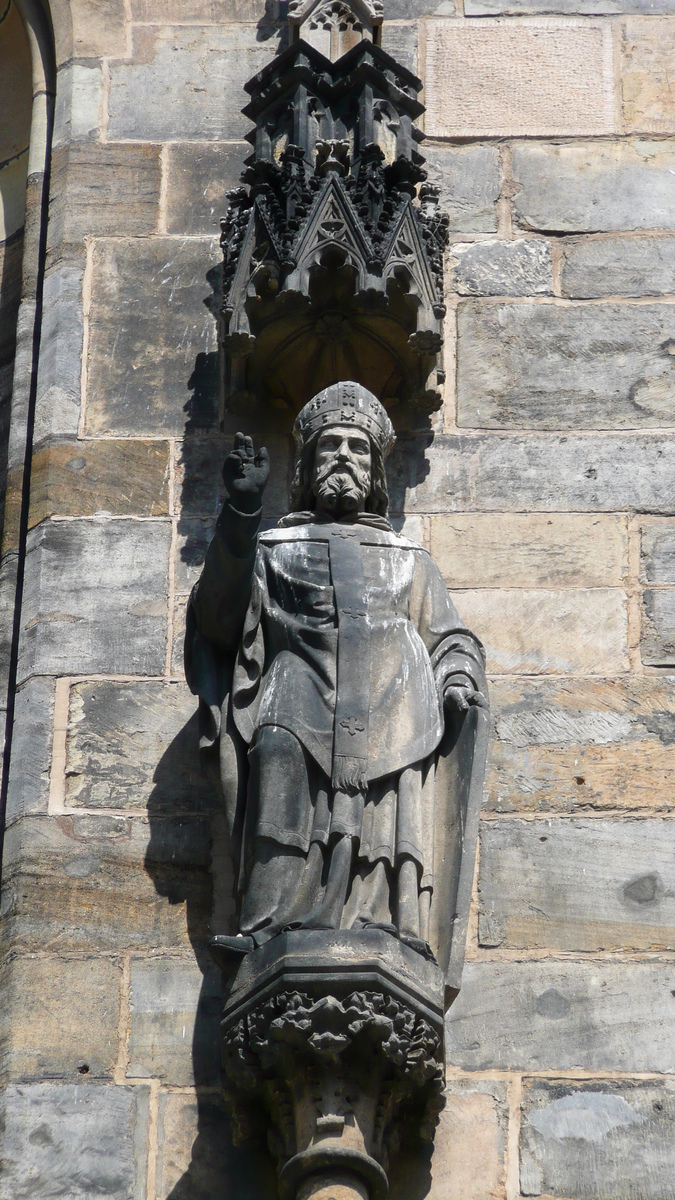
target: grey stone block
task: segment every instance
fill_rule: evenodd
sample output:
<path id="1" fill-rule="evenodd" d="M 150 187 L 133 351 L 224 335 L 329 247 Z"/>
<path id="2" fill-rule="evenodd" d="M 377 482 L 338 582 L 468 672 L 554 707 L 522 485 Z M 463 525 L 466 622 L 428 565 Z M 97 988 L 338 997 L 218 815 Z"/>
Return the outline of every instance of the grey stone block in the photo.
<path id="1" fill-rule="evenodd" d="M 438 435 L 430 448 L 422 440 L 400 438 L 388 462 L 388 476 L 393 512 L 401 511 L 404 505 L 411 512 L 478 511 L 644 511 L 672 513 L 672 481 L 675 468 L 675 440 L 669 433 L 656 436 L 600 434 L 596 436 L 533 433 L 496 437 L 489 435 Z"/>
<path id="2" fill-rule="evenodd" d="M 548 821 L 484 821 L 481 832 L 480 906 L 479 941 L 484 944 L 519 949 L 547 948 L 555 951 L 652 950 L 675 950 L 675 827 L 673 821 L 653 818 L 629 821 L 555 818 Z"/>
<path id="3" fill-rule="evenodd" d="M 644 590 L 642 598 L 642 624 L 640 648 L 643 663 L 653 666 L 675 666 L 675 588 L 657 588 Z"/>
<path id="4" fill-rule="evenodd" d="M 670 1073 L 675 1070 L 675 969 L 671 963 L 548 962 L 466 963 L 459 996 L 449 1011 L 446 1027 L 447 1062 L 467 1070 L 572 1070 Z"/>
<path id="5" fill-rule="evenodd" d="M 478 296 L 519 296 L 552 294 L 552 269 L 550 245 L 546 242 L 537 240 L 516 239 L 511 241 L 491 241 L 471 243 L 456 243 L 449 248 L 448 263 L 451 289 L 461 295 Z"/>
<path id="6" fill-rule="evenodd" d="M 213 26 L 134 27 L 133 61 L 118 60 L 111 63 L 109 139 L 152 141 L 183 140 L 228 141 L 240 140 L 250 130 L 250 123 L 240 112 L 248 100 L 243 85 L 270 61 L 270 50 L 256 40 L 256 26 L 232 25 Z"/>
<path id="7" fill-rule="evenodd" d="M 223 1002 L 220 971 L 207 961 L 204 976 L 195 962 L 164 957 L 148 960 L 132 960 L 129 1049 L 127 1078 L 155 1077 L 170 1085 L 209 1084 L 217 1082 L 220 1076 L 220 1020 Z"/>
<path id="8" fill-rule="evenodd" d="M 189 593 L 200 576 L 207 549 L 213 537 L 215 525 L 215 519 L 202 520 L 185 517 L 179 521 L 178 548 L 175 572 L 175 589 L 178 595 Z"/>
<path id="9" fill-rule="evenodd" d="M 465 0 L 465 15 L 471 16 L 516 15 L 531 13 L 571 15 L 612 15 L 626 13 L 642 13 L 650 15 L 675 11 L 673 0 Z"/>
<path id="10" fill-rule="evenodd" d="M 176 143 L 168 147 L 168 176 L 166 226 L 170 234 L 212 234 L 219 232 L 219 221 L 226 213 L 228 206 L 226 195 L 228 190 L 238 186 L 244 160 L 250 152 L 250 146 L 245 143 L 224 144 L 188 143 Z"/>
<path id="11" fill-rule="evenodd" d="M 497 204 L 500 192 L 499 152 L 494 145 L 474 145 L 439 147 L 425 141 L 424 154 L 429 181 L 440 186 L 442 207 L 449 215 L 451 231 L 465 234 L 495 232 L 497 228 Z"/>
<path id="12" fill-rule="evenodd" d="M 673 203 L 673 170 L 675 166 L 675 152 L 669 143 L 642 140 L 633 142 L 554 145 L 520 144 L 513 148 L 513 174 L 518 190 L 514 202 L 517 222 L 525 228 L 566 232 L 585 232 L 675 228 L 675 207 Z"/>
<path id="13" fill-rule="evenodd" d="M 83 265 L 64 262 L 54 268 L 45 278 L 43 316 L 38 377 L 34 443 L 38 443 L 48 436 L 77 435 L 81 404 L 81 379 L 83 336 L 82 287 L 84 271 Z"/>
<path id="14" fill-rule="evenodd" d="M 382 46 L 384 50 L 410 71 L 414 74 L 418 75 L 418 30 L 417 23 L 399 24 L 391 24 L 388 19 L 382 26 Z M 407 18 L 413 13 L 406 13 Z"/>
<path id="15" fill-rule="evenodd" d="M 190 435 L 184 439 L 177 456 L 176 487 L 180 512 L 179 535 L 189 538 L 194 529 L 189 522 L 194 518 L 215 518 L 220 511 L 225 493 L 222 477 L 222 467 L 224 459 L 232 445 L 234 429 L 238 429 L 242 423 L 242 416 L 225 418 L 232 429 L 224 434 Z M 289 487 L 292 469 L 293 455 L 290 438 L 274 434 L 265 436 L 253 430 L 255 445 L 266 444 L 271 459 L 271 474 L 264 496 L 264 516 L 269 518 L 287 511 Z"/>
<path id="16" fill-rule="evenodd" d="M 7 1087 L 2 1098 L 2 1150 L 3 1176 L 0 1182 L 0 1197 L 4 1200 L 90 1200 L 94 1196 L 106 1197 L 110 1200 L 146 1200 L 146 1178 L 148 1111 L 148 1089 L 82 1084 L 39 1083 Z"/>
<path id="17" fill-rule="evenodd" d="M 150 803 L 155 814 L 209 809 L 216 802 L 215 793 L 201 771 L 198 755 L 197 701 L 184 684 L 92 682 L 75 685 L 71 691 L 70 714 L 66 766 L 66 806 L 109 809 L 144 809 Z"/>
<path id="18" fill-rule="evenodd" d="M 88 434 L 182 433 L 187 420 L 196 425 L 213 425 L 217 415 L 216 326 L 210 307 L 218 283 L 209 273 L 209 264 L 217 265 L 219 254 L 216 239 L 182 241 L 174 238 L 99 240 L 95 252 L 92 294 L 86 427 Z"/>
<path id="19" fill-rule="evenodd" d="M 32 678 L 16 693 L 7 807 L 7 823 L 29 813 L 46 812 L 48 806 L 53 737 L 54 693 L 54 680 L 47 678 Z"/>
<path id="20" fill-rule="evenodd" d="M 675 584 L 675 523 L 662 523 L 644 524 L 641 531 L 641 578 L 646 581 L 658 584 Z"/>
<path id="21" fill-rule="evenodd" d="M 98 132 L 102 95 L 102 73 L 100 65 L 70 62 L 59 68 L 56 95 L 53 142 L 54 151 L 61 145 L 80 140 L 94 140 Z"/>
<path id="22" fill-rule="evenodd" d="M 675 237 L 626 236 L 622 237 L 597 237 L 565 243 L 562 271 L 562 294 L 572 298 L 600 298 L 611 295 L 622 295 L 639 297 L 672 294 L 675 290 Z"/>
<path id="23" fill-rule="evenodd" d="M 22 466 L 25 458 L 25 449 L 26 423 L 29 409 L 32 365 L 33 334 L 36 308 L 34 300 L 24 299 L 20 304 L 16 328 L 16 347 L 12 382 L 11 421 L 9 429 L 8 449 L 8 470 Z"/>
<path id="24" fill-rule="evenodd" d="M 620 1200 L 631 1195 L 644 1200 L 671 1200 L 675 1167 L 675 1084 L 671 1081 L 634 1081 L 609 1079 L 577 1083 L 566 1081 L 528 1081 L 523 1097 L 520 1160 L 521 1192 L 527 1196 L 551 1195 L 557 1197 L 575 1196 L 580 1200 Z"/>
<path id="25" fill-rule="evenodd" d="M 500 304 L 466 300 L 458 309 L 458 425 L 475 427 L 559 429 L 598 428 L 612 429 L 671 426 L 675 418 L 675 359 L 670 349 L 675 345 L 675 306 L 664 304 L 611 304 L 561 306 L 554 304 Z"/>
<path id="26" fill-rule="evenodd" d="M 20 651 L 19 680 L 23 681 L 30 675 L 94 673 L 139 674 L 159 674 L 163 672 L 167 629 L 167 605 L 166 594 L 170 538 L 170 525 L 156 521 L 119 521 L 96 519 L 84 521 L 47 522 L 29 534 L 23 606 L 23 633 Z"/>

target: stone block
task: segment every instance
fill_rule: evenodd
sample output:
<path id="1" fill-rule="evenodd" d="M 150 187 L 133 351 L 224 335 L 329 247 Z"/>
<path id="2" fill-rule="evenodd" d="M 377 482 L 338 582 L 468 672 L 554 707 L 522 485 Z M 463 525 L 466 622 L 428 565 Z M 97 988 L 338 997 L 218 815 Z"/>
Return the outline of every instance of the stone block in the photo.
<path id="1" fill-rule="evenodd" d="M 105 958 L 66 959 L 51 956 L 12 958 L 4 967 L 2 984 L 3 1002 L 0 1020 L 3 1035 L 0 1058 L 4 1080 L 59 1078 L 77 1081 L 79 1075 L 95 1078 L 110 1078 L 117 1058 L 121 973 L 120 964 Z"/>
<path id="2" fill-rule="evenodd" d="M 76 436 L 80 416 L 83 333 L 82 288 L 84 264 L 61 263 L 45 276 L 43 318 L 38 375 L 34 445 L 50 436 Z M 10 468 L 13 457 L 10 452 Z"/>
<path id="3" fill-rule="evenodd" d="M 120 950 L 189 947 L 190 939 L 205 938 L 211 903 L 209 833 L 207 820 L 150 813 L 148 821 L 107 815 L 65 814 L 58 817 L 29 817 L 12 825 L 6 833 L 3 886 L 2 931 L 4 948 L 39 952 L 47 946 L 54 953 L 85 951 L 90 954 Z"/>
<path id="4" fill-rule="evenodd" d="M 183 517 L 179 523 L 178 546 L 175 570 L 175 590 L 178 595 L 188 594 L 200 576 L 207 549 L 213 537 L 215 526 L 215 519 L 202 520 Z"/>
<path id="5" fill-rule="evenodd" d="M 15 698 L 15 709 L 12 739 L 12 750 L 7 805 L 7 823 L 29 813 L 47 812 L 53 737 L 54 697 L 54 679 L 33 678 L 17 691 Z"/>
<path id="6" fill-rule="evenodd" d="M 49 250 L 52 255 L 62 253 L 65 246 L 82 242 L 86 236 L 104 236 L 122 234 L 128 236 L 153 234 L 157 229 L 161 176 L 159 159 L 160 147 L 156 145 L 106 144 L 80 142 L 58 149 L 53 158 L 49 237 Z"/>
<path id="7" fill-rule="evenodd" d="M 470 16 L 518 15 L 525 14 L 588 15 L 615 15 L 629 13 L 646 13 L 653 14 L 673 11 L 673 0 L 465 0 L 465 15 Z"/>
<path id="8" fill-rule="evenodd" d="M 527 1080 L 523 1096 L 520 1153 L 520 1188 L 525 1196 L 573 1196 L 581 1200 L 615 1200 L 633 1194 L 643 1200 L 664 1200 L 670 1194 L 675 1166 L 675 1086 L 671 1080 L 634 1081 L 609 1079 L 579 1082 L 550 1080 Z"/>
<path id="9" fill-rule="evenodd" d="M 611 295 L 622 295 L 638 297 L 675 293 L 675 237 L 627 236 L 619 238 L 598 237 L 569 242 L 564 247 L 561 287 L 563 295 L 573 298 L 600 298 Z"/>
<path id="10" fill-rule="evenodd" d="M 219 25 L 232 22 L 257 23 L 262 26 L 270 25 L 279 19 L 279 0 L 131 0 L 132 19 L 136 22 L 161 24 L 184 22 Z"/>
<path id="11" fill-rule="evenodd" d="M 168 147 L 168 173 L 166 227 L 169 234 L 213 234 L 219 231 L 219 221 L 226 213 L 228 206 L 226 195 L 228 190 L 238 186 L 244 160 L 251 151 L 247 143 L 219 144 L 200 143 L 174 143 Z"/>
<path id="12" fill-rule="evenodd" d="M 615 303 L 583 305 L 487 303 L 468 299 L 458 309 L 458 425 L 475 427 L 563 429 L 594 428 L 631 428 L 672 426 L 675 412 L 675 305 Z"/>
<path id="13" fill-rule="evenodd" d="M 9 1086 L 2 1096 L 2 1148 L 3 1176 L 0 1191 L 3 1200 L 90 1200 L 95 1195 L 109 1200 L 148 1200 L 146 1190 L 148 1116 L 148 1089 L 92 1084 L 43 1083 Z"/>
<path id="14" fill-rule="evenodd" d="M 124 0 L 79 0 L 71 5 L 73 28 L 73 46 L 75 56 L 80 58 L 124 55 L 127 49 L 125 25 L 125 11 Z"/>
<path id="15" fill-rule="evenodd" d="M 517 24 L 496 26 L 490 20 L 459 24 L 436 19 L 427 22 L 426 45 L 425 129 L 428 136 L 436 138 L 469 138 L 487 136 L 573 136 L 611 133 L 615 129 L 611 32 L 599 23 L 561 22 L 534 18 Z"/>
<path id="16" fill-rule="evenodd" d="M 627 132 L 675 133 L 675 98 L 672 94 L 671 83 L 675 62 L 675 21 L 670 17 L 636 16 L 627 19 L 623 27 L 621 62 L 621 93 L 624 124 Z"/>
<path id="17" fill-rule="evenodd" d="M 171 1085 L 214 1084 L 220 1080 L 220 1020 L 223 1001 L 220 971 L 206 959 L 204 975 L 196 962 L 163 956 L 159 958 L 131 960 L 131 979 L 130 1023 L 127 1078 L 158 1078 Z"/>
<path id="18" fill-rule="evenodd" d="M 449 1011 L 446 1026 L 446 1053 L 448 1062 L 464 1070 L 591 1071 L 671 1073 L 675 1068 L 675 974 L 671 963 L 652 964 L 631 962 L 510 961 L 465 964 L 460 994 Z"/>
<path id="19" fill-rule="evenodd" d="M 675 229 L 675 213 L 672 202 L 673 172 L 675 168 L 675 150 L 669 142 L 631 141 L 557 145 L 520 144 L 513 147 L 512 171 L 516 187 L 514 206 L 516 220 L 522 227 L 545 231 L 591 233 L 603 231 Z"/>
<path id="20" fill-rule="evenodd" d="M 670 950 L 675 949 L 675 830 L 672 820 L 652 818 L 627 822 L 607 819 L 529 821 L 509 820 L 484 822 L 481 833 L 479 943 L 513 949 L 543 949 L 578 952 Z"/>
<path id="21" fill-rule="evenodd" d="M 216 802 L 211 787 L 202 774 L 198 754 L 197 700 L 184 685 L 149 682 L 120 683 L 109 681 L 82 683 L 72 686 L 66 764 L 66 803 L 67 807 L 124 810 L 149 808 L 155 815 L 208 810 Z"/>
<path id="22" fill-rule="evenodd" d="M 418 26 L 416 22 L 392 24 L 387 12 L 387 18 L 382 27 L 382 46 L 384 50 L 415 75 L 419 75 L 418 56 Z M 406 16 L 413 16 L 409 12 Z"/>
<path id="23" fill-rule="evenodd" d="M 100 65 L 69 62 L 59 68 L 55 107 L 53 149 L 57 150 L 59 146 L 81 140 L 95 140 L 98 133 L 103 93 L 102 69 Z"/>
<path id="24" fill-rule="evenodd" d="M 675 589 L 669 588 L 645 589 L 642 596 L 642 622 L 640 648 L 643 663 L 652 666 L 675 666 Z"/>
<path id="25" fill-rule="evenodd" d="M 182 515 L 179 524 L 179 535 L 189 537 L 193 527 L 188 523 L 194 518 L 216 518 L 221 509 L 225 493 L 222 477 L 222 464 L 232 445 L 233 433 L 229 431 L 225 434 L 190 435 L 185 438 L 177 454 L 176 481 L 177 506 Z M 287 511 L 290 481 L 292 476 L 293 452 L 290 438 L 277 434 L 258 435 L 254 432 L 255 445 L 267 445 L 271 462 L 271 473 L 264 497 L 264 517 L 271 519 Z M 242 417 L 227 418 L 237 428 L 242 423 Z"/>
<path id="26" fill-rule="evenodd" d="M 214 369 L 205 380 L 204 369 L 215 362 L 216 326 L 209 305 L 215 292 L 206 275 L 219 254 L 214 238 L 201 241 L 166 238 L 101 240 L 95 246 L 90 329 L 86 430 L 89 435 L 181 434 L 188 420 L 195 424 L 213 424 L 217 410 L 216 374 Z"/>
<path id="27" fill-rule="evenodd" d="M 167 602 L 166 597 L 170 536 L 170 525 L 157 521 L 115 521 L 98 518 L 85 521 L 48 522 L 29 534 L 23 606 L 23 637 L 20 651 L 19 680 L 23 680 L 32 674 L 76 674 L 80 673 L 159 674 L 163 672 L 167 630 Z"/>
<path id="28" fill-rule="evenodd" d="M 672 774 L 675 767 L 675 694 L 672 677 L 638 676 L 621 679 L 516 680 L 496 679 L 491 682 L 490 695 L 494 723 L 491 737 L 485 791 L 485 806 L 493 811 L 554 811 L 670 809 L 673 805 Z"/>
<path id="29" fill-rule="evenodd" d="M 448 259 L 450 290 L 469 296 L 508 296 L 545 295 L 552 293 L 552 274 L 551 251 L 548 243 L 540 240 L 515 239 L 510 241 L 499 240 L 470 243 L 455 243 L 450 247 Z"/>
<path id="30" fill-rule="evenodd" d="M 455 592 L 453 597 L 463 621 L 479 634 L 486 648 L 488 669 L 495 673 L 610 675 L 628 670 L 626 601 L 624 593 L 614 588 L 587 589 L 486 589 Z"/>
<path id="31" fill-rule="evenodd" d="M 171 662 L 171 674 L 173 678 L 183 681 L 185 677 L 184 664 L 184 645 L 186 625 L 187 597 L 179 597 L 174 600 L 173 619 L 173 636 Z"/>
<path id="32" fill-rule="evenodd" d="M 441 188 L 441 206 L 448 215 L 450 231 L 466 234 L 497 232 L 497 204 L 500 193 L 499 153 L 494 145 L 470 145 L 441 147 L 427 141 L 424 146 L 425 167 L 430 181 Z"/>
<path id="33" fill-rule="evenodd" d="M 521 513 L 451 513 L 431 517 L 431 552 L 443 573 L 449 588 L 510 587 L 589 587 L 617 585 L 625 580 L 627 569 L 627 522 L 625 517 L 612 515 Z"/>
<path id="34" fill-rule="evenodd" d="M 646 523 L 641 528 L 641 559 L 640 578 L 645 581 L 658 584 L 675 584 L 675 523 L 671 522 L 663 523 Z"/>
<path id="35" fill-rule="evenodd" d="M 134 26 L 132 60 L 112 62 L 109 108 L 109 136 L 111 140 L 169 141 L 173 140 L 238 141 L 250 130 L 250 122 L 239 112 L 248 101 L 243 85 L 270 61 L 270 50 L 256 40 L 256 26 L 236 25 L 178 25 L 173 27 Z"/>

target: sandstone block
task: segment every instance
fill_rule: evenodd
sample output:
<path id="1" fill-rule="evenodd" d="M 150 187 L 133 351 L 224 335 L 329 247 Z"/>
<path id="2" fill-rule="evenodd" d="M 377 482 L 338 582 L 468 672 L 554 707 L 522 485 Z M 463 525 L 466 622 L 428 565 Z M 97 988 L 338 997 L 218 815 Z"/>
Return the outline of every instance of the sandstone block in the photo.
<path id="1" fill-rule="evenodd" d="M 454 0 L 390 0 L 386 13 L 386 21 L 416 18 L 429 15 L 452 16 L 457 12 Z"/>
<path id="2" fill-rule="evenodd" d="M 73 39 L 75 55 L 81 58 L 124 55 L 126 51 L 125 12 L 123 0 L 80 0 L 71 6 L 73 25 Z"/>
<path id="3" fill-rule="evenodd" d="M 427 107 L 425 128 L 428 135 L 437 138 L 496 136 L 568 136 L 612 133 L 614 128 L 611 34 L 599 24 L 559 23 L 534 18 L 526 23 L 496 27 L 488 20 L 465 25 L 439 20 L 428 21 L 427 30 L 425 103 Z"/>
<path id="4" fill-rule="evenodd" d="M 540 14 L 581 15 L 610 15 L 642 12 L 652 14 L 673 11 L 672 0 L 465 0 L 465 15 L 471 16 L 517 15 L 533 13 Z"/>
<path id="5" fill-rule="evenodd" d="M 655 584 L 675 584 L 675 522 L 646 524 L 641 528 L 641 579 Z"/>
<path id="6" fill-rule="evenodd" d="M 51 254 L 62 253 L 64 246 L 82 242 L 86 236 L 127 235 L 146 235 L 156 232 L 158 218 L 160 182 L 159 146 L 107 144 L 81 142 L 60 148 L 54 155 L 52 167 L 52 201 L 50 213 L 49 246 Z"/>
<path id="7" fill-rule="evenodd" d="M 446 1027 L 447 1061 L 467 1070 L 573 1070 L 670 1073 L 675 1067 L 675 1005 L 672 994 L 675 980 L 671 963 L 547 962 L 466 963 L 460 993 L 449 1012 Z"/>
<path id="8" fill-rule="evenodd" d="M 3 944 L 6 949 L 43 950 L 47 944 L 54 953 L 115 951 L 128 948 L 189 947 L 188 927 L 192 938 L 205 937 L 211 902 L 209 832 L 206 820 L 150 814 L 149 820 L 83 814 L 26 818 L 13 824 L 6 833 L 2 916 Z"/>
<path id="9" fill-rule="evenodd" d="M 133 960 L 131 968 L 131 995 L 128 1078 L 156 1077 L 171 1085 L 207 1084 L 216 1083 L 220 1075 L 220 1020 L 223 1001 L 220 972 L 215 966 L 207 966 L 204 976 L 195 962 L 163 957 L 156 959 Z"/>
<path id="10" fill-rule="evenodd" d="M 598 675 L 628 671 L 626 600 L 621 590 L 610 588 L 560 590 L 496 589 L 468 590 L 454 594 L 455 603 L 464 622 L 479 633 L 486 649 L 488 668 L 493 673 L 532 673 Z"/>
<path id="11" fill-rule="evenodd" d="M 80 416 L 83 331 L 82 293 L 83 266 L 70 263 L 62 263 L 45 276 L 43 318 L 38 375 L 34 445 L 49 436 L 76 435 Z"/>
<path id="12" fill-rule="evenodd" d="M 15 712 L 12 739 L 12 750 L 7 807 L 7 823 L 29 813 L 46 812 L 48 804 L 53 735 L 54 695 L 54 679 L 33 678 L 17 691 L 15 699 Z"/>
<path id="13" fill-rule="evenodd" d="M 157 441 L 127 441 L 107 439 L 103 441 L 72 441 L 50 445 L 36 451 L 32 464 L 29 527 L 33 528 L 47 518 L 55 515 L 74 516 L 112 515 L 117 516 L 160 516 L 168 514 L 169 470 L 168 443 Z"/>
<path id="14" fill-rule="evenodd" d="M 431 517 L 431 553 L 439 565 L 450 588 L 507 587 L 589 587 L 618 585 L 625 579 L 627 568 L 627 523 L 625 517 L 612 515 L 514 513 L 502 514 L 453 513 Z"/>
<path id="15" fill-rule="evenodd" d="M 641 654 L 643 663 L 653 666 L 675 666 L 675 589 L 667 588 L 645 589 L 642 598 Z"/>
<path id="16" fill-rule="evenodd" d="M 104 1196 L 112 1200 L 146 1200 L 148 1088 L 46 1082 L 7 1087 L 2 1098 L 3 1129 L 2 1142 L 3 1174 L 3 1200 L 20 1197 L 24 1200 L 89 1200 L 93 1195 Z"/>
<path id="17" fill-rule="evenodd" d="M 59 68 L 54 121 L 53 149 L 70 142 L 85 140 L 95 140 L 98 131 L 102 101 L 102 72 L 99 64 L 93 65 L 70 62 Z"/>
<path id="18" fill-rule="evenodd" d="M 6 703 L 6 691 L 8 679 L 13 631 L 13 623 L 18 571 L 18 562 L 16 554 L 6 554 L 0 566 L 0 687 L 5 689 L 2 693 L 2 708 Z"/>
<path id="19" fill-rule="evenodd" d="M 608 295 L 645 296 L 675 293 L 675 238 L 636 236 L 632 237 L 585 239 L 568 243 L 565 247 L 562 271 L 562 294 L 574 298 L 601 298 Z"/>
<path id="20" fill-rule="evenodd" d="M 481 849 L 479 942 L 486 945 L 517 949 L 550 949 L 555 951 L 668 950 L 675 948 L 674 830 L 672 821 L 653 818 L 628 823 L 610 820 L 571 820 L 557 818 L 546 821 L 522 821 L 484 822 L 481 834 Z"/>
<path id="21" fill-rule="evenodd" d="M 171 662 L 171 673 L 174 678 L 183 681 L 185 677 L 184 664 L 184 645 L 186 625 L 187 597 L 177 597 L 174 602 L 173 617 L 173 640 Z"/>
<path id="22" fill-rule="evenodd" d="M 170 234 L 212 234 L 219 231 L 219 222 L 228 209 L 227 191 L 237 186 L 243 169 L 243 161 L 250 149 L 246 143 L 220 144 L 203 143 L 175 143 L 169 146 L 166 227 Z"/>
<path id="23" fill-rule="evenodd" d="M 261 1145 L 251 1154 L 251 1147 L 233 1148 L 229 1123 L 220 1097 L 212 1090 L 195 1094 L 160 1092 L 158 1126 L 158 1156 L 157 1175 L 158 1195 L 169 1196 L 174 1187 L 197 1196 L 217 1196 L 225 1187 L 228 1200 L 249 1200 L 253 1195 L 258 1200 L 277 1200 L 276 1168 L 266 1148 Z"/>
<path id="24" fill-rule="evenodd" d="M 526 1082 L 522 1108 L 523 1117 L 520 1166 L 521 1190 L 525 1196 L 551 1195 L 556 1196 L 573 1195 L 582 1200 L 597 1200 L 634 1193 L 645 1200 L 662 1200 L 671 1190 L 675 1158 L 673 1133 L 675 1125 L 675 1091 L 672 1081 L 633 1081 L 601 1080 L 580 1083 L 538 1080 Z"/>
<path id="25" fill-rule="evenodd" d="M 98 518 L 79 522 L 50 522 L 37 528 L 29 535 L 23 608 L 24 630 L 20 654 L 19 677 L 22 681 L 31 674 L 73 673 L 160 674 L 164 668 L 167 620 L 166 586 L 171 528 L 165 523 L 154 521 L 112 521 Z"/>
<path id="26" fill-rule="evenodd" d="M 485 794 L 487 807 L 495 811 L 562 811 L 632 809 L 669 809 L 673 806 L 672 773 L 675 768 L 675 703 L 672 678 L 641 677 L 620 679 L 516 680 L 497 679 L 491 682 L 490 694 L 494 723 L 490 746 Z"/>
<path id="27" fill-rule="evenodd" d="M 500 192 L 499 158 L 497 148 L 492 145 L 436 146 L 431 143 L 425 143 L 424 154 L 429 181 L 441 187 L 441 203 L 450 220 L 449 230 L 465 234 L 495 232 L 497 228 L 497 204 Z"/>
<path id="28" fill-rule="evenodd" d="M 672 72 L 675 67 L 675 22 L 666 16 L 661 18 L 635 16 L 627 18 L 623 30 L 621 73 L 621 92 L 624 123 L 628 132 L 671 133 L 675 131 L 675 101 L 671 93 Z"/>
<path id="29" fill-rule="evenodd" d="M 198 756 L 197 701 L 184 684 L 93 682 L 77 684 L 72 688 L 66 765 L 66 806 L 111 809 L 150 809 L 155 815 L 202 810 L 212 807 L 215 798 L 212 789 L 202 774 Z"/>
<path id="30" fill-rule="evenodd" d="M 455 243 L 450 247 L 448 263 L 450 271 L 450 289 L 462 295 L 511 296 L 540 295 L 552 294 L 552 270 L 550 246 L 547 242 L 535 240 L 517 239 L 510 241 L 491 241 L 471 243 Z"/>
<path id="31" fill-rule="evenodd" d="M 95 250 L 91 316 L 86 428 L 88 435 L 107 434 L 182 433 L 187 418 L 197 424 L 212 424 L 217 405 L 215 372 L 209 379 L 210 391 L 204 389 L 203 369 L 215 352 L 215 321 L 204 301 L 209 298 L 208 264 L 217 258 L 217 247 L 214 239 L 182 241 L 171 237 L 142 240 L 122 239 L 98 242 Z M 142 289 L 138 285 L 139 273 L 144 280 Z"/>
<path id="32" fill-rule="evenodd" d="M 240 22 L 257 23 L 264 26 L 279 20 L 279 0 L 131 0 L 131 9 L 134 21 L 145 23 L 155 23 L 163 25 L 169 22 L 213 23 L 218 25 L 231 22 Z"/>
<path id="33" fill-rule="evenodd" d="M 586 144 L 549 145 L 521 144 L 513 147 L 513 177 L 518 188 L 514 202 L 516 218 L 521 226 L 540 230 L 570 232 L 675 229 L 675 215 L 672 202 L 672 172 L 675 167 L 675 152 L 670 143 L 640 140 Z"/>
<path id="34" fill-rule="evenodd" d="M 458 423 L 464 426 L 508 428 L 638 428 L 672 424 L 675 412 L 675 360 L 669 346 L 675 345 L 675 305 L 653 303 L 642 305 L 609 303 L 600 305 L 502 304 L 468 300 L 458 309 Z"/>
<path id="35" fill-rule="evenodd" d="M 178 25 L 174 27 L 135 26 L 133 37 L 133 56 L 131 62 L 119 60 L 111 64 L 109 135 L 111 140 L 167 141 L 174 140 L 238 141 L 249 131 L 250 124 L 240 111 L 248 101 L 243 85 L 270 61 L 270 49 L 256 41 L 256 26 L 237 25 L 203 26 Z"/>
<path id="36" fill-rule="evenodd" d="M 88 959 L 64 959 L 51 956 L 47 957 L 11 959 L 3 968 L 3 1004 L 0 1019 L 3 1034 L 1 1059 L 4 1079 L 19 1080 L 62 1078 L 77 1081 L 78 1075 L 110 1079 L 117 1056 L 117 1032 L 120 997 L 121 969 L 119 963 L 99 957 Z"/>

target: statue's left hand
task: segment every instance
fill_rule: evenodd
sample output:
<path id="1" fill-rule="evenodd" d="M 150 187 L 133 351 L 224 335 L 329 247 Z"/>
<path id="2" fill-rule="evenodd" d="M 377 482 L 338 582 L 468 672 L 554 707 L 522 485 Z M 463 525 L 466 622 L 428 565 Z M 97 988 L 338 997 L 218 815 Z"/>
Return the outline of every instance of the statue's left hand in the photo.
<path id="1" fill-rule="evenodd" d="M 473 706 L 488 709 L 489 705 L 487 698 L 481 691 L 476 688 L 470 677 L 462 674 L 452 675 L 447 685 L 443 695 L 445 709 L 461 715 L 465 713 Z"/>

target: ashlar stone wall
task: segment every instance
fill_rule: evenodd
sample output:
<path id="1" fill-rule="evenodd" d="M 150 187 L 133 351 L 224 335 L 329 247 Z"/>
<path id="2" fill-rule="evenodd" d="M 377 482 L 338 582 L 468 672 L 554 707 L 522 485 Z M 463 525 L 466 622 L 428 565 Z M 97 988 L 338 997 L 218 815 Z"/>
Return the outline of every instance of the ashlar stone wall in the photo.
<path id="1" fill-rule="evenodd" d="M 385 0 L 384 45 L 424 78 L 428 166 L 450 213 L 447 395 L 432 432 L 399 443 L 390 469 L 396 523 L 433 550 L 464 618 L 485 640 L 491 677 L 493 732 L 464 987 L 448 1019 L 448 1096 L 433 1154 L 400 1158 L 391 1200 L 515 1200 L 532 1196 L 579 1200 L 672 1200 L 675 1169 L 675 516 L 675 1 L 660 0 L 464 0 Z M 243 84 L 284 45 L 283 21 L 270 0 L 59 0 L 52 10 L 59 70 L 45 297 L 4 869 L 0 1067 L 5 1081 L 1 1197 L 82 1200 L 272 1200 L 274 1170 L 265 1153 L 232 1148 L 218 1093 L 219 980 L 204 949 L 212 914 L 224 921 L 232 903 L 211 795 L 198 770 L 194 702 L 182 679 L 181 644 L 186 596 L 198 573 L 222 496 L 219 468 L 236 422 L 219 429 L 214 305 L 219 281 L 218 221 L 246 153 Z M 242 422 L 274 456 L 267 516 L 283 512 L 291 462 L 290 413 L 251 414 Z M 16 546 L 21 483 L 11 464 L 5 552 Z"/>

